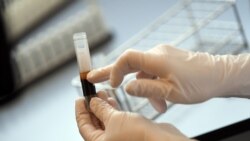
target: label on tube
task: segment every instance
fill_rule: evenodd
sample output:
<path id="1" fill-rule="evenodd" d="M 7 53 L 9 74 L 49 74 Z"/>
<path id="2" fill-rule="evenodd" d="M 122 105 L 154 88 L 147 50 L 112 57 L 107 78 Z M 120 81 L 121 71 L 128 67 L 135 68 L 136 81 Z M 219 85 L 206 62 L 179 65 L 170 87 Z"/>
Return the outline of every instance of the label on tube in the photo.
<path id="1" fill-rule="evenodd" d="M 73 37 L 74 41 L 75 48 L 77 59 L 78 64 L 80 73 L 87 72 L 89 72 L 91 69 L 91 62 L 89 49 L 87 40 L 86 33 L 84 32 L 80 32 L 82 33 L 75 33 Z"/>

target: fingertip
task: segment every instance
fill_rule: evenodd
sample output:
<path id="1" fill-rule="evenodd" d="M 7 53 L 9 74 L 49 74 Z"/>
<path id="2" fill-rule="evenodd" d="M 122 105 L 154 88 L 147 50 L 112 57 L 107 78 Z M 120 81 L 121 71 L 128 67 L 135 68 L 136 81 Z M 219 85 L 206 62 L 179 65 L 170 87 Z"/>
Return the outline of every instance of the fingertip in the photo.
<path id="1" fill-rule="evenodd" d="M 123 79 L 124 78 L 120 78 L 120 76 L 116 75 L 111 76 L 113 75 L 111 75 L 110 79 L 110 83 L 111 87 L 116 88 L 120 85 Z M 114 76 L 116 77 L 113 77 Z"/>
<path id="2" fill-rule="evenodd" d="M 84 98 L 80 98 L 75 100 L 75 105 L 76 107 L 80 107 L 84 106 L 85 99 Z"/>
<path id="3" fill-rule="evenodd" d="M 107 100 L 110 105 L 116 109 L 119 110 L 119 106 L 117 102 L 114 98 L 110 97 L 107 99 Z"/>
<path id="4" fill-rule="evenodd" d="M 96 105 L 96 103 L 101 102 L 101 99 L 97 97 L 93 97 L 92 99 L 91 97 L 90 103 L 90 107 L 92 107 Z"/>
<path id="5" fill-rule="evenodd" d="M 119 86 L 115 81 L 111 79 L 110 82 L 111 87 L 116 88 Z"/>
<path id="6" fill-rule="evenodd" d="M 91 82 L 95 81 L 94 80 L 94 78 L 96 74 L 97 70 L 94 70 L 90 71 L 87 75 L 87 80 Z"/>
<path id="7" fill-rule="evenodd" d="M 160 113 L 162 113 L 166 112 L 167 108 L 167 105 L 165 100 L 164 99 L 150 98 L 149 97 L 149 101 L 154 108 L 154 109 Z"/>
<path id="8" fill-rule="evenodd" d="M 84 98 L 82 97 L 77 99 L 76 98 L 75 103 L 78 103 L 84 101 Z"/>
<path id="9" fill-rule="evenodd" d="M 113 70 L 112 69 L 110 76 L 109 82 L 111 86 L 111 87 L 115 88 L 116 86 L 116 80 L 117 76 L 113 74 Z M 115 77 L 114 78 L 114 76 L 115 76 Z"/>
<path id="10" fill-rule="evenodd" d="M 126 92 L 130 94 L 135 95 L 135 90 L 134 89 L 136 86 L 137 85 L 136 80 L 130 82 L 126 85 L 125 90 Z"/>
<path id="11" fill-rule="evenodd" d="M 114 110 L 114 108 L 105 101 L 97 97 L 95 97 L 91 99 L 90 104 L 90 108 L 92 112 L 100 121 L 104 123 L 105 126 L 108 122 L 107 121 L 109 120 L 110 116 Z"/>
<path id="12" fill-rule="evenodd" d="M 156 110 L 160 113 L 165 113 L 167 110 L 167 105 L 164 106 L 157 109 Z"/>
<path id="13" fill-rule="evenodd" d="M 98 107 L 100 105 L 106 104 L 106 101 L 105 101 L 98 97 L 93 97 L 92 99 L 91 97 L 90 104 L 90 108 L 92 112 L 94 112 L 96 107 Z"/>
<path id="14" fill-rule="evenodd" d="M 93 83 L 96 83 L 105 81 L 109 79 L 111 68 L 112 70 L 113 65 L 112 64 L 101 68 L 95 69 L 89 72 L 87 76 L 87 80 Z"/>
<path id="15" fill-rule="evenodd" d="M 122 82 L 125 74 L 124 73 L 123 71 L 125 70 L 121 69 L 122 68 L 118 66 L 120 65 L 115 64 L 117 65 L 114 65 L 112 71 L 111 69 L 110 78 L 110 84 L 113 88 L 117 88 Z"/>
<path id="16" fill-rule="evenodd" d="M 80 98 L 76 100 L 75 101 L 75 112 L 76 118 L 79 114 L 80 115 L 83 113 L 89 112 L 86 110 L 85 103 L 85 99 L 84 98 Z"/>
<path id="17" fill-rule="evenodd" d="M 140 71 L 136 73 L 136 78 L 139 79 L 153 79 L 154 77 L 154 75 L 147 73 L 143 71 Z"/>
<path id="18" fill-rule="evenodd" d="M 161 102 L 163 103 L 159 103 L 159 106 L 157 110 L 159 113 L 165 113 L 167 110 L 167 105 L 165 101 Z"/>
<path id="19" fill-rule="evenodd" d="M 99 91 L 97 94 L 98 97 L 106 101 L 108 97 L 108 96 L 106 92 L 102 90 L 103 91 Z"/>

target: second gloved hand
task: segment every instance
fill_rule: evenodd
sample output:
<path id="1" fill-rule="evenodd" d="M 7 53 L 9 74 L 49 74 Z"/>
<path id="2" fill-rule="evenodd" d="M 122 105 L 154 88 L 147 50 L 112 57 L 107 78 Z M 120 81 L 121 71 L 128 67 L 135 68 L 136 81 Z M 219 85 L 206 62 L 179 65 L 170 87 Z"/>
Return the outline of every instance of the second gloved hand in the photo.
<path id="1" fill-rule="evenodd" d="M 160 112 L 164 112 L 166 109 L 165 99 L 178 103 L 200 103 L 213 97 L 232 96 L 244 96 L 248 94 L 250 90 L 250 55 L 247 54 L 235 56 L 231 55 L 219 55 L 215 56 L 207 53 L 193 52 L 183 50 L 166 45 L 160 45 L 148 51 L 143 52 L 132 50 L 128 50 L 119 57 L 115 63 L 106 67 L 91 71 L 87 77 L 90 82 L 99 82 L 109 80 L 112 86 L 116 87 L 120 85 L 123 79 L 126 74 L 136 72 L 137 74 L 137 80 L 132 81 L 127 85 L 126 90 L 129 94 L 142 97 L 147 97 L 156 109 Z"/>
<path id="2" fill-rule="evenodd" d="M 173 126 L 169 124 L 165 123 L 155 123 L 137 114 L 133 113 L 119 111 L 115 109 L 109 104 L 103 100 L 98 98 L 91 98 L 90 106 L 92 113 L 90 113 L 86 110 L 83 99 L 76 100 L 76 114 L 77 124 L 80 132 L 83 138 L 87 141 L 167 141 L 192 141 L 189 139 Z M 103 124 L 98 125 L 91 118 L 93 113 Z"/>

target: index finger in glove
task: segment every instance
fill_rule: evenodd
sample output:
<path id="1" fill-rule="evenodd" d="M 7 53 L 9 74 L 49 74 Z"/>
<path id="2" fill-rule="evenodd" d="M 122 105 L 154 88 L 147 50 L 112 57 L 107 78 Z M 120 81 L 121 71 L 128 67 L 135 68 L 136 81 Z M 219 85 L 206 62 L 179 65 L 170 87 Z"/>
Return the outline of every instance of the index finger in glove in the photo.
<path id="1" fill-rule="evenodd" d="M 88 81 L 93 82 L 91 83 L 95 83 L 102 82 L 108 80 L 110 76 L 110 72 L 113 67 L 113 64 L 97 69 L 95 69 L 89 72 L 87 76 Z"/>
<path id="2" fill-rule="evenodd" d="M 144 53 L 142 52 L 137 51 L 133 50 L 130 49 L 130 50 L 125 51 L 117 60 L 114 64 L 109 65 L 105 67 L 94 70 L 88 73 L 87 78 L 90 82 L 95 83 L 105 81 L 109 79 L 110 79 L 111 86 L 116 87 L 122 82 L 124 75 L 137 71 L 138 71 L 145 67 L 144 62 L 145 64 L 144 57 Z"/>
<path id="3" fill-rule="evenodd" d="M 117 111 L 110 105 L 105 101 L 99 98 L 95 97 L 91 99 L 90 106 L 92 112 L 98 119 L 104 123 L 105 127 L 106 127 L 108 123 L 111 116 L 116 112 L 119 112 Z"/>
<path id="4" fill-rule="evenodd" d="M 148 67 L 144 53 L 139 51 L 133 50 L 129 49 L 131 50 L 128 50 L 120 56 L 113 66 L 113 67 L 110 74 L 110 82 L 113 87 L 116 87 L 120 85 L 123 79 L 126 74 L 131 73 L 138 71 L 142 71 L 141 70 L 147 73 L 149 72 L 150 68 L 146 68 Z"/>

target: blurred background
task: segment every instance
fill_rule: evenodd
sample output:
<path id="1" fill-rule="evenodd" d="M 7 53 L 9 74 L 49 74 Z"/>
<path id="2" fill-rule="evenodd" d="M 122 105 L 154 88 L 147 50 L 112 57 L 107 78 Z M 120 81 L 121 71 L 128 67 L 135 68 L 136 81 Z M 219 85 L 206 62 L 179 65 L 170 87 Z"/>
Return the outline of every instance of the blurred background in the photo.
<path id="1" fill-rule="evenodd" d="M 150 0 L 146 1 L 120 0 L 111 1 L 105 0 L 73 0 L 69 1 L 59 0 L 46 1 L 40 0 L 0 0 L 1 13 L 0 18 L 0 61 L 1 65 L 0 96 L 0 141 L 14 141 L 19 140 L 32 141 L 79 140 L 83 140 L 79 134 L 76 124 L 74 112 L 74 101 L 82 94 L 78 74 L 78 68 L 76 63 L 72 35 L 77 32 L 86 32 L 91 52 L 93 67 L 97 68 L 112 63 L 125 49 L 132 48 L 145 51 L 160 43 L 168 43 L 187 50 L 208 52 L 212 54 L 236 54 L 249 52 L 250 30 L 250 0 L 179 0 L 175 1 L 165 0 Z M 132 79 L 135 79 L 133 74 L 126 77 L 122 86 L 114 90 L 110 90 L 106 83 L 98 84 L 96 89 L 104 89 L 119 102 L 122 110 L 136 112 L 157 122 L 168 122 L 173 124 L 188 136 L 192 137 L 250 117 L 250 100 L 238 98 L 216 98 L 200 104 L 188 105 L 174 104 L 169 102 L 169 108 L 167 113 L 159 114 L 150 106 L 147 100 L 126 95 L 123 86 Z"/>

